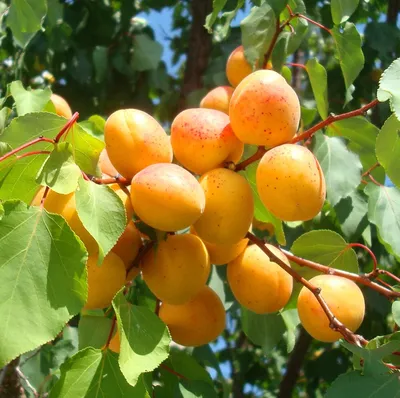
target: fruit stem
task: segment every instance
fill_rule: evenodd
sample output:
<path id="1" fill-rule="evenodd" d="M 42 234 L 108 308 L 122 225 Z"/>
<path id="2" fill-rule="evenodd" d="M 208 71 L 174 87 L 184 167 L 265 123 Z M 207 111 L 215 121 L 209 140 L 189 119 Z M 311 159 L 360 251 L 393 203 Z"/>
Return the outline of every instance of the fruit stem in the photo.
<path id="1" fill-rule="evenodd" d="M 289 63 L 291 62 L 285 64 L 288 66 L 297 67 L 301 68 L 305 70 L 307 70 L 306 66 L 304 64 L 296 63 Z"/>
<path id="2" fill-rule="evenodd" d="M 260 146 L 259 146 L 257 151 L 253 155 L 248 158 L 237 164 L 234 170 L 236 171 L 240 171 L 245 169 L 248 166 L 254 162 L 262 158 L 262 156 L 266 153 L 266 149 L 264 147 Z"/>
<path id="3" fill-rule="evenodd" d="M 376 169 L 376 168 L 380 166 L 380 164 L 381 163 L 377 162 L 366 171 L 362 174 L 362 177 L 369 176 L 372 171 Z"/>
<path id="4" fill-rule="evenodd" d="M 25 149 L 37 143 L 42 142 L 47 142 L 53 144 L 55 143 L 55 141 L 51 139 L 40 136 L 20 146 L 0 157 L 0 163 L 8 158 Z M 23 158 L 23 155 L 19 156 Z"/>
<path id="5" fill-rule="evenodd" d="M 103 350 L 106 350 L 109 346 L 111 340 L 113 336 L 113 334 L 116 324 L 116 317 L 114 314 L 112 321 L 112 322 L 109 333 L 106 344 L 105 345 L 103 348 Z"/>
<path id="6" fill-rule="evenodd" d="M 302 134 L 296 137 L 289 142 L 293 144 L 301 141 L 306 140 L 311 137 L 319 130 L 337 121 L 350 118 L 357 116 L 363 115 L 367 111 L 377 105 L 380 102 L 376 99 L 356 110 L 345 113 L 338 115 L 334 115 L 332 114 L 322 121 L 318 123 L 314 126 L 307 130 Z"/>
<path id="7" fill-rule="evenodd" d="M 302 14 L 298 13 L 297 13 L 293 15 L 296 16 L 305 20 L 324 30 L 331 35 L 332 35 L 332 31 L 323 25 L 317 22 Z"/>
<path id="8" fill-rule="evenodd" d="M 187 377 L 177 372 L 166 365 L 165 364 L 161 364 L 160 367 L 172 374 L 182 379 L 187 380 L 188 380 Z"/>
<path id="9" fill-rule="evenodd" d="M 30 156 L 40 154 L 48 154 L 52 153 L 49 151 L 44 150 L 40 151 L 33 151 L 25 153 L 22 155 L 17 155 L 17 159 L 19 159 Z"/>
<path id="10" fill-rule="evenodd" d="M 372 251 L 371 249 L 364 245 L 359 243 L 349 243 L 344 250 L 344 251 L 350 248 L 355 247 L 359 247 L 363 249 L 368 252 L 373 261 L 373 271 L 371 272 L 375 272 L 376 271 L 378 267 L 377 260 L 375 255 Z"/>
<path id="11" fill-rule="evenodd" d="M 68 132 L 72 126 L 76 121 L 79 117 L 79 113 L 77 112 L 75 112 L 72 116 L 66 123 L 64 126 L 57 135 L 54 140 L 57 144 L 63 136 L 64 134 L 68 133 Z"/>
<path id="12" fill-rule="evenodd" d="M 106 184 L 104 185 L 112 184 L 116 183 L 121 184 L 126 186 L 131 184 L 131 181 L 123 177 L 118 175 L 118 176 L 107 178 L 102 178 L 92 177 L 91 180 L 92 181 L 97 184 Z"/>

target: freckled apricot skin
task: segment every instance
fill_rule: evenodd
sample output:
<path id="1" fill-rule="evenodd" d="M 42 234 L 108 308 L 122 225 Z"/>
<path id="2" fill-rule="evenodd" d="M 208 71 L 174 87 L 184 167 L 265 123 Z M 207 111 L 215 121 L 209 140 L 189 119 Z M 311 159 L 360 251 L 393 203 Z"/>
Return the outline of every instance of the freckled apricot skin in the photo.
<path id="1" fill-rule="evenodd" d="M 237 163 L 240 159 L 242 155 L 244 146 L 236 137 L 231 128 L 228 115 L 213 109 L 192 108 L 183 111 L 177 115 L 172 124 L 171 129 L 171 142 L 176 159 L 187 169 L 199 175 L 218 167 L 222 166 L 224 162 L 230 161 Z"/>
<path id="2" fill-rule="evenodd" d="M 115 253 L 110 252 L 104 259 L 100 266 L 97 265 L 97 256 L 89 256 L 87 264 L 88 278 L 88 299 L 83 309 L 101 309 L 109 306 L 114 296 L 122 287 L 125 283 L 126 273 L 125 267 L 123 262 Z"/>
<path id="3" fill-rule="evenodd" d="M 229 115 L 229 105 L 230 99 L 234 91 L 233 87 L 227 86 L 220 86 L 213 89 L 207 93 L 205 97 L 201 100 L 200 105 L 201 108 L 205 108 L 217 110 Z"/>
<path id="4" fill-rule="evenodd" d="M 206 203 L 204 212 L 200 218 L 192 225 L 200 238 L 208 242 L 218 244 L 235 244 L 244 238 L 249 229 L 253 218 L 254 206 L 252 191 L 250 186 L 244 177 L 228 169 L 223 168 L 219 168 L 204 174 L 200 179 L 200 183 L 204 191 L 206 199 Z"/>
<path id="5" fill-rule="evenodd" d="M 243 46 L 239 46 L 231 53 L 227 61 L 226 66 L 226 75 L 229 82 L 234 88 L 247 76 L 252 73 L 252 69 L 250 65 L 246 59 L 244 55 L 244 50 Z"/>
<path id="6" fill-rule="evenodd" d="M 132 204 L 136 214 L 143 222 L 156 229 L 163 231 L 175 231 L 183 229 L 190 226 L 200 217 L 204 210 L 205 204 L 205 195 L 199 183 L 194 176 L 180 166 L 173 164 L 156 164 L 147 167 L 140 172 L 132 179 L 131 188 L 131 194 Z"/>
<path id="7" fill-rule="evenodd" d="M 161 319 L 169 328 L 173 341 L 184 346 L 200 346 L 212 342 L 222 333 L 225 328 L 225 309 L 218 295 L 208 286 L 204 286 L 200 291 L 193 299 L 186 303 L 181 305 L 173 305 L 165 303 L 161 304 L 159 315 Z"/>
<path id="8" fill-rule="evenodd" d="M 229 114 L 232 128 L 237 137 L 244 143 L 273 147 L 289 141 L 294 137 L 297 131 L 300 119 L 300 104 L 297 94 L 281 75 L 272 70 L 258 70 L 245 78 L 238 86 L 232 96 L 230 103 Z"/>
<path id="9" fill-rule="evenodd" d="M 349 329 L 354 332 L 359 328 L 364 318 L 365 312 L 365 302 L 362 292 L 358 286 L 352 281 L 342 277 L 331 275 L 319 275 L 308 281 L 321 289 L 321 295 L 337 319 L 345 325 Z M 333 342 L 339 340 L 343 336 L 338 332 L 333 331 L 329 326 L 329 321 L 325 313 L 315 297 L 309 290 L 303 287 L 300 292 L 297 305 L 299 315 L 301 323 L 308 333 L 317 340 L 324 342 Z"/>
<path id="10" fill-rule="evenodd" d="M 70 119 L 72 116 L 72 111 L 67 101 L 62 97 L 56 94 L 52 94 L 50 98 L 50 99 L 54 105 L 56 110 L 56 114 L 65 118 Z"/>
<path id="11" fill-rule="evenodd" d="M 113 246 L 112 251 L 116 254 L 122 259 L 127 270 L 131 267 L 133 262 L 137 255 L 142 245 L 142 241 L 140 233 L 135 226 L 133 221 L 130 221 L 114 247 Z"/>
<path id="12" fill-rule="evenodd" d="M 169 138 L 160 124 L 150 115 L 142 111 L 135 109 L 125 109 L 117 111 L 110 115 L 106 122 L 105 127 L 104 136 L 108 155 L 111 162 L 119 173 L 126 178 L 131 178 L 138 172 L 151 164 L 160 163 L 171 163 L 173 155 Z"/>
<path id="13" fill-rule="evenodd" d="M 155 250 L 151 250 L 146 254 L 141 263 L 142 277 L 154 295 L 164 303 L 175 304 L 183 304 L 193 298 L 205 285 L 210 273 L 210 264 L 209 255 L 203 242 L 195 235 L 191 234 L 169 235 L 166 240 L 160 242 Z"/>
<path id="14" fill-rule="evenodd" d="M 108 156 L 106 149 L 103 149 L 99 157 L 99 166 L 102 173 L 109 177 L 113 177 L 118 175 L 119 173 L 118 172 L 112 164 Z"/>
<path id="15" fill-rule="evenodd" d="M 310 150 L 304 147 L 298 145 L 286 144 L 269 150 L 263 157 L 258 166 L 256 176 L 256 186 L 262 202 L 275 216 L 284 221 L 304 221 L 309 220 L 316 216 L 322 208 L 326 197 L 326 185 L 324 176 L 318 161 Z"/>
<path id="16" fill-rule="evenodd" d="M 274 313 L 283 308 L 288 302 L 292 293 L 293 285 L 293 278 L 288 274 L 276 263 L 270 260 L 268 256 L 256 245 L 249 245 L 241 255 L 229 263 L 227 267 L 227 276 L 228 282 L 237 301 L 246 308 L 258 314 Z M 266 243 L 266 247 L 289 266 L 291 265 L 285 255 L 278 249 Z"/>

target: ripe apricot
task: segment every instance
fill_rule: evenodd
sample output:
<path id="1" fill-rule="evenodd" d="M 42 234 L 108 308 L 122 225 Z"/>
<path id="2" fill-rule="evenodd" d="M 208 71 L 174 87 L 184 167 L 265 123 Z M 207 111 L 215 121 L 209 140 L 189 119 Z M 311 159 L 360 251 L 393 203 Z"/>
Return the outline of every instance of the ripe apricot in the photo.
<path id="1" fill-rule="evenodd" d="M 107 153 L 106 149 L 103 149 L 100 154 L 99 159 L 99 166 L 102 173 L 108 176 L 113 177 L 117 176 L 119 174 L 111 162 Z"/>
<path id="2" fill-rule="evenodd" d="M 120 353 L 120 337 L 119 332 L 120 331 L 116 330 L 114 335 L 110 340 L 108 348 L 112 351 L 116 353 Z"/>
<path id="3" fill-rule="evenodd" d="M 179 305 L 175 305 L 164 303 L 161 304 L 159 315 L 161 319 L 169 328 L 173 341 L 184 346 L 200 346 L 211 342 L 217 338 L 223 331 L 225 327 L 225 309 L 218 295 L 209 287 L 205 285 L 196 296 L 184 304 Z"/>
<path id="4" fill-rule="evenodd" d="M 333 275 L 319 275 L 308 281 L 321 289 L 321 295 L 336 318 L 341 322 L 349 329 L 354 332 L 359 328 L 364 318 L 365 312 L 365 301 L 361 290 L 354 282 L 345 278 Z M 300 320 L 303 326 L 312 337 L 323 342 L 333 342 L 339 340 L 343 336 L 338 332 L 332 330 L 329 325 L 329 319 L 312 292 L 303 286 L 300 292 L 297 305 Z"/>
<path id="5" fill-rule="evenodd" d="M 272 70 L 258 70 L 243 79 L 236 89 L 231 98 L 229 112 L 232 128 L 237 137 L 244 143 L 273 147 L 291 140 L 295 135 L 299 126 L 300 116 L 300 103 L 297 95 L 292 88 L 280 74 Z"/>
<path id="6" fill-rule="evenodd" d="M 224 162 L 231 161 L 235 163 L 239 161 L 243 152 L 243 145 L 234 134 L 231 127 L 228 115 L 213 109 L 194 108 L 185 110 L 178 114 L 174 120 L 171 127 L 171 142 L 176 159 L 187 169 L 197 174 L 202 174 L 217 167 L 221 167 Z"/>
<path id="7" fill-rule="evenodd" d="M 123 261 L 126 269 L 130 268 L 140 249 L 142 245 L 142 241 L 140 233 L 136 227 L 133 221 L 130 221 L 114 247 L 113 246 L 112 251 L 120 257 Z"/>
<path id="8" fill-rule="evenodd" d="M 160 163 L 171 163 L 173 155 L 170 140 L 163 128 L 153 117 L 142 111 L 135 109 L 123 109 L 117 111 L 110 115 L 106 122 L 105 127 L 104 136 L 108 155 L 111 162 L 119 173 L 127 178 L 131 178 L 138 172 L 151 164 Z"/>
<path id="9" fill-rule="evenodd" d="M 79 217 L 76 209 L 75 192 L 66 195 L 60 194 L 54 191 L 50 190 L 44 202 L 44 208 L 49 212 L 58 214 L 64 217 L 70 227 L 83 242 L 89 254 L 89 256 L 98 252 L 98 245 L 96 241 L 84 227 Z"/>
<path id="10" fill-rule="evenodd" d="M 193 298 L 202 288 L 206 284 L 210 271 L 210 264 L 209 255 L 205 246 L 201 239 L 195 235 L 191 234 L 169 235 L 166 240 L 160 242 L 155 250 L 150 250 L 144 257 L 141 263 L 142 276 L 151 291 L 163 302 L 171 304 L 183 304 Z"/>
<path id="11" fill-rule="evenodd" d="M 200 108 L 205 108 L 218 110 L 226 114 L 229 114 L 229 105 L 230 99 L 234 91 L 233 87 L 227 86 L 220 86 L 213 89 L 207 93 L 200 103 Z"/>
<path id="12" fill-rule="evenodd" d="M 227 276 L 228 282 L 237 301 L 246 308 L 258 314 L 272 313 L 278 311 L 284 307 L 289 300 L 292 293 L 293 285 L 293 278 L 281 268 L 278 264 L 274 262 L 256 245 L 252 245 L 247 247 L 241 255 L 229 263 L 227 267 Z M 271 245 L 267 244 L 265 246 L 269 249 L 280 259 L 290 266 L 289 262 L 285 255 L 278 249 Z"/>
<path id="13" fill-rule="evenodd" d="M 72 111 L 67 101 L 61 96 L 53 93 L 50 98 L 55 107 L 56 113 L 58 115 L 66 118 L 69 119 L 72 117 Z"/>
<path id="14" fill-rule="evenodd" d="M 122 187 L 118 184 L 110 184 L 109 186 L 120 198 L 124 205 L 126 213 L 127 223 L 128 224 L 132 219 L 134 211 L 132 205 L 130 194 L 130 188 L 128 187 Z"/>
<path id="15" fill-rule="evenodd" d="M 126 271 L 123 261 L 114 253 L 110 252 L 104 259 L 100 266 L 97 265 L 97 255 L 90 255 L 87 262 L 88 280 L 88 298 L 84 308 L 87 309 L 99 309 L 104 308 L 110 305 L 112 300 L 115 295 L 125 283 Z"/>
<path id="16" fill-rule="evenodd" d="M 252 192 L 250 186 L 244 177 L 228 169 L 218 168 L 204 174 L 200 179 L 200 183 L 204 191 L 206 199 L 206 203 L 204 212 L 200 218 L 192 225 L 200 238 L 210 243 L 223 244 L 233 244 L 237 243 L 244 238 L 251 224 L 254 210 L 254 204 Z"/>
<path id="17" fill-rule="evenodd" d="M 210 258 L 210 263 L 216 265 L 223 265 L 233 260 L 237 257 L 243 252 L 246 247 L 249 239 L 245 238 L 236 243 L 232 244 L 215 244 L 202 240 L 206 247 Z M 190 230 L 192 234 L 198 235 L 192 226 Z"/>
<path id="18" fill-rule="evenodd" d="M 252 68 L 246 59 L 244 54 L 244 50 L 243 46 L 240 46 L 233 50 L 228 59 L 226 65 L 226 75 L 229 82 L 234 88 L 247 76 L 252 73 Z"/>
<path id="19" fill-rule="evenodd" d="M 144 222 L 153 228 L 165 231 L 176 231 L 188 227 L 202 215 L 205 205 L 205 195 L 199 183 L 194 176 L 180 166 L 173 164 L 154 164 L 142 170 L 132 179 L 131 190 L 131 196 L 133 207 L 138 217 Z"/>
<path id="20" fill-rule="evenodd" d="M 309 220 L 316 216 L 320 211 L 324 203 L 326 195 L 326 186 L 324 176 L 318 161 L 310 150 L 302 146 L 291 144 L 286 144 L 269 150 L 263 157 L 258 166 L 256 176 L 256 184 L 258 192 L 263 203 L 275 216 L 285 221 L 304 221 Z"/>

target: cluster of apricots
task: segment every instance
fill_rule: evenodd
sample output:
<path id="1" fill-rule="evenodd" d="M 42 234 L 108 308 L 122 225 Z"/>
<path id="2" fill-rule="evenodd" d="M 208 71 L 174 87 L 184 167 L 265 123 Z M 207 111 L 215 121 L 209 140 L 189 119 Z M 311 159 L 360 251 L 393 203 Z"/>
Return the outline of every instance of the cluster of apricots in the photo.
<path id="1" fill-rule="evenodd" d="M 199 108 L 185 110 L 178 114 L 171 125 L 170 137 L 151 115 L 136 109 L 118 110 L 109 116 L 105 125 L 104 136 L 106 147 L 100 156 L 99 165 L 104 176 L 122 176 L 130 182 L 130 186 L 110 185 L 124 203 L 128 221 L 124 232 L 101 266 L 97 266 L 97 243 L 85 229 L 77 214 L 74 193 L 64 196 L 50 190 L 44 204 L 46 210 L 62 215 L 86 246 L 89 256 L 87 264 L 89 292 L 85 309 L 105 308 L 110 305 L 114 295 L 125 283 L 140 275 L 154 295 L 161 301 L 159 317 L 167 324 L 174 342 L 186 346 L 198 346 L 213 341 L 225 329 L 225 310 L 220 298 L 207 284 L 210 273 L 210 264 L 219 265 L 227 264 L 227 281 L 237 301 L 244 307 L 258 314 L 272 313 L 281 310 L 289 301 L 293 288 L 293 279 L 258 246 L 250 244 L 246 236 L 252 226 L 254 211 L 253 193 L 248 181 L 233 169 L 242 157 L 245 143 L 268 149 L 257 167 L 256 185 L 260 198 L 269 211 L 283 221 L 303 221 L 312 219 L 320 212 L 325 200 L 325 180 L 318 161 L 307 147 L 289 143 L 296 135 L 300 120 L 300 104 L 296 93 L 281 75 L 269 68 L 253 72 L 244 55 L 243 47 L 238 47 L 227 60 L 226 73 L 231 86 L 214 88 L 204 97 Z M 334 276 L 320 275 L 310 281 L 321 288 L 322 295 L 336 317 L 354 332 L 364 319 L 364 297 L 354 282 Z M 304 327 L 314 337 L 322 341 L 336 341 L 341 335 L 330 328 L 328 319 L 313 294 L 303 287 L 298 298 L 299 317 Z M 147 238 L 135 226 L 134 220 L 138 219 L 167 236 L 140 257 L 139 267 L 131 267 Z M 277 257 L 290 266 L 288 259 L 277 247 L 265 244 Z M 119 336 L 116 332 L 110 344 L 111 349 L 119 352 Z"/>

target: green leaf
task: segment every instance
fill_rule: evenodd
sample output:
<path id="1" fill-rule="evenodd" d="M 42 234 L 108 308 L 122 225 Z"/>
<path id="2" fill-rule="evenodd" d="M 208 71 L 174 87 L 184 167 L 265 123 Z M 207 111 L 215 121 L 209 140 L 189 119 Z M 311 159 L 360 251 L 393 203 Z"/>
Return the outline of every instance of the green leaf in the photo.
<path id="1" fill-rule="evenodd" d="M 221 300 L 224 305 L 225 311 L 229 310 L 235 301 L 234 297 L 231 291 L 227 282 L 226 275 L 226 268 L 221 266 L 217 266 L 213 265 L 212 268 L 211 273 L 208 284 L 217 294 Z"/>
<path id="2" fill-rule="evenodd" d="M 392 311 L 394 320 L 399 327 L 400 325 L 400 301 L 395 301 L 392 305 Z"/>
<path id="3" fill-rule="evenodd" d="M 96 46 L 93 51 L 93 63 L 95 74 L 95 79 L 97 83 L 102 83 L 105 79 L 107 75 L 108 65 L 108 51 L 109 51 L 107 47 L 100 46 Z"/>
<path id="4" fill-rule="evenodd" d="M 246 335 L 253 343 L 262 347 L 264 353 L 269 354 L 276 346 L 283 337 L 283 335 L 286 330 L 286 326 L 281 314 L 280 313 L 270 314 L 257 314 L 241 306 L 241 322 L 243 330 Z"/>
<path id="5" fill-rule="evenodd" d="M 388 251 L 400 259 L 400 241 L 397 236 L 400 236 L 400 191 L 395 187 L 378 186 L 374 184 L 368 184 L 364 191 L 369 196 L 368 209 L 368 215 L 369 221 L 377 226 L 380 240 L 385 246 Z"/>
<path id="6" fill-rule="evenodd" d="M 247 17 L 242 20 L 240 24 L 242 36 L 242 42 L 246 59 L 253 67 L 257 66 L 257 63 L 262 62 L 264 55 L 267 51 L 270 45 L 276 29 L 276 16 L 271 6 L 266 1 L 259 7 L 253 7 Z"/>
<path id="7" fill-rule="evenodd" d="M 381 130 L 376 141 L 376 155 L 379 162 L 384 168 L 388 176 L 393 183 L 399 187 L 400 185 L 400 141 L 399 137 L 400 131 L 400 122 L 393 113 L 385 122 L 381 129 Z"/>
<path id="8" fill-rule="evenodd" d="M 78 328 L 79 336 L 79 349 L 81 350 L 89 346 L 95 348 L 102 348 L 105 344 L 107 340 L 110 330 L 112 324 L 112 320 L 104 316 L 104 313 L 100 310 L 97 315 L 81 315 L 79 322 Z"/>
<path id="9" fill-rule="evenodd" d="M 308 23 L 305 19 L 299 18 L 295 18 L 291 23 L 294 29 L 294 33 L 291 33 L 289 40 L 287 51 L 288 54 L 291 54 L 295 52 L 300 46 L 306 35 L 308 31 Z"/>
<path id="10" fill-rule="evenodd" d="M 337 137 L 330 137 L 319 133 L 314 136 L 314 146 L 313 151 L 320 164 L 326 181 L 327 199 L 333 207 L 343 198 L 348 196 L 360 183 L 361 179 L 362 165 L 358 156 L 348 150 L 343 140 Z"/>
<path id="11" fill-rule="evenodd" d="M 361 37 L 354 24 L 347 22 L 344 27 L 343 32 L 339 27 L 335 27 L 331 30 L 336 46 L 336 53 L 344 78 L 346 91 L 348 89 L 357 77 L 363 68 L 364 64 L 364 56 L 361 47 Z"/>
<path id="12" fill-rule="evenodd" d="M 317 116 L 317 109 L 313 108 L 309 108 L 301 107 L 301 118 L 302 122 L 304 125 L 304 127 L 309 125 L 314 121 L 316 116 Z"/>
<path id="13" fill-rule="evenodd" d="M 131 63 L 133 69 L 139 72 L 154 69 L 156 69 L 161 59 L 163 48 L 159 43 L 151 39 L 148 35 L 144 34 L 135 35 L 134 42 L 134 51 Z"/>
<path id="14" fill-rule="evenodd" d="M 104 129 L 106 120 L 102 117 L 99 115 L 92 115 L 89 119 L 78 124 L 85 130 L 85 131 L 94 136 L 95 136 L 103 141 L 104 141 Z"/>
<path id="15" fill-rule="evenodd" d="M 75 163 L 73 158 L 72 147 L 70 143 L 64 142 L 66 143 L 60 143 L 56 145 L 48 158 L 43 164 L 37 176 L 36 182 L 43 186 L 49 186 L 52 190 L 61 194 L 68 194 L 75 191 L 78 185 L 78 180 L 81 175 L 81 171 Z"/>
<path id="16" fill-rule="evenodd" d="M 331 8 L 332 18 L 335 25 L 338 25 L 347 21 L 357 8 L 358 6 L 359 0 L 331 0 Z"/>
<path id="17" fill-rule="evenodd" d="M 125 209 L 124 205 L 118 195 L 112 189 L 105 185 L 99 185 L 89 181 L 80 178 L 78 182 L 79 189 L 75 193 L 77 213 L 85 228 L 93 237 L 97 242 L 99 246 L 99 254 L 98 263 L 100 264 L 108 253 L 115 245 L 117 241 L 125 229 L 127 221 Z"/>
<path id="18" fill-rule="evenodd" d="M 2 323 L 0 330 L 0 366 L 3 366 L 18 355 L 32 349 L 53 339 L 71 317 L 80 311 L 86 301 L 87 296 L 86 251 L 82 243 L 71 230 L 63 218 L 58 215 L 52 215 L 37 207 L 30 207 L 19 201 L 3 202 L 4 215 L 0 222 L 0 280 L 3 284 L 0 290 L 0 316 Z"/>
<path id="19" fill-rule="evenodd" d="M 291 33 L 287 32 L 282 32 L 279 36 L 273 51 L 272 56 L 272 61 L 273 69 L 279 73 L 281 73 L 282 67 L 283 67 L 287 57 L 287 51 L 289 40 Z"/>
<path id="20" fill-rule="evenodd" d="M 400 58 L 398 58 L 391 63 L 391 64 L 383 73 L 380 79 L 379 86 L 377 93 L 377 98 L 380 102 L 384 102 L 389 100 L 391 110 L 395 113 L 397 118 L 400 120 L 400 88 L 398 82 L 399 82 L 400 68 Z"/>
<path id="21" fill-rule="evenodd" d="M 186 398 L 217 398 L 218 396 L 216 392 L 213 387 L 206 383 L 201 381 L 189 382 L 185 380 L 180 380 L 179 387 L 179 397 Z"/>
<path id="22" fill-rule="evenodd" d="M 147 308 L 133 305 L 126 301 L 122 291 L 120 291 L 115 297 L 113 301 L 113 305 L 117 318 L 121 342 L 121 349 L 119 357 L 119 366 L 126 379 L 131 385 L 135 385 L 140 375 L 144 372 L 150 372 L 159 366 L 169 356 L 169 346 L 171 339 L 169 332 L 165 324 L 151 311 Z"/>
<path id="23" fill-rule="evenodd" d="M 31 89 L 26 90 L 23 86 L 21 81 L 13 81 L 10 85 L 10 92 L 14 99 L 17 110 L 18 116 L 22 116 L 28 113 L 35 112 L 41 112 L 50 100 L 51 94 L 50 88 L 40 89 L 31 90 Z"/>
<path id="24" fill-rule="evenodd" d="M 328 88 L 327 73 L 325 68 L 320 64 L 316 58 L 308 60 L 306 64 L 306 69 L 309 75 L 311 85 L 316 102 L 318 111 L 322 119 L 326 119 L 328 115 Z"/>
<path id="25" fill-rule="evenodd" d="M 6 127 L 8 119 L 11 113 L 12 112 L 10 108 L 6 107 L 5 107 L 0 110 L 0 137 Z M 1 154 L 1 150 L 0 148 L 0 152 Z"/>
<path id="26" fill-rule="evenodd" d="M 239 11 L 243 6 L 245 4 L 245 0 L 238 0 L 235 9 L 225 12 L 221 15 L 221 20 L 223 20 L 222 28 L 218 31 L 218 36 L 223 40 L 227 38 L 229 34 L 232 21 L 236 16 Z"/>
<path id="27" fill-rule="evenodd" d="M 47 5 L 46 0 L 13 0 L 11 3 L 7 20 L 7 25 L 11 30 L 15 40 L 20 47 L 25 47 L 26 45 L 35 34 L 38 31 L 42 28 L 42 24 L 47 11 Z"/>
<path id="28" fill-rule="evenodd" d="M 284 234 L 282 221 L 276 217 L 265 207 L 260 198 L 258 192 L 256 184 L 256 173 L 259 162 L 255 162 L 248 166 L 245 170 L 241 172 L 242 174 L 250 184 L 252 190 L 254 201 L 254 217 L 258 220 L 262 222 L 271 223 L 274 227 L 274 231 L 277 240 L 279 244 L 284 245 L 286 244 L 286 240 Z"/>
<path id="29" fill-rule="evenodd" d="M 103 352 L 92 348 L 86 348 L 75 355 L 61 366 L 61 377 L 50 393 L 50 398 L 71 398 L 75 397 L 86 398 L 120 398 L 124 397 L 151 398 L 147 390 L 142 376 L 135 387 L 128 384 L 120 370 L 118 363 L 118 355 L 108 350 Z"/>
<path id="30" fill-rule="evenodd" d="M 208 15 L 207 14 L 206 21 L 204 27 L 207 29 L 208 33 L 212 33 L 212 27 L 217 19 L 219 14 L 223 9 L 227 1 L 228 0 L 213 0 L 213 8 L 212 12 Z"/>

